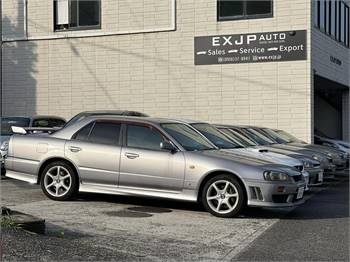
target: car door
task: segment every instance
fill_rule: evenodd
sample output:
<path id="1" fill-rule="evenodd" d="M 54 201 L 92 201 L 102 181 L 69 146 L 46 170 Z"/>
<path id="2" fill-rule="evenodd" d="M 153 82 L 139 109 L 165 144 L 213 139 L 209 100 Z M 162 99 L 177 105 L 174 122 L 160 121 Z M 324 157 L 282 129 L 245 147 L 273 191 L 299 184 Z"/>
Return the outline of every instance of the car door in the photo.
<path id="1" fill-rule="evenodd" d="M 75 163 L 79 171 L 81 182 L 87 184 L 96 184 L 117 186 L 118 180 L 121 148 L 120 146 L 121 142 L 120 138 L 121 128 L 121 124 L 116 122 L 106 121 L 97 121 L 87 125 L 75 134 L 71 140 L 66 143 L 65 150 L 66 156 Z"/>
<path id="2" fill-rule="evenodd" d="M 183 152 L 178 152 L 174 153 L 167 151 L 162 151 L 160 148 L 160 143 L 166 139 L 156 127 L 139 124 L 127 124 L 125 127 L 125 137 L 121 154 L 119 188 L 127 187 L 150 190 L 182 191 L 184 182 L 184 157 Z"/>

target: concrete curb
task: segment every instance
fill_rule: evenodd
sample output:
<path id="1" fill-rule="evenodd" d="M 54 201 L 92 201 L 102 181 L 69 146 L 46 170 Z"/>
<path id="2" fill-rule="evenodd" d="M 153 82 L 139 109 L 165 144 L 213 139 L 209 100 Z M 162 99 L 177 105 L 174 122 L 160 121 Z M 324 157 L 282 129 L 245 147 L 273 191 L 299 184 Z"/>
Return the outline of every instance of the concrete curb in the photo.
<path id="1" fill-rule="evenodd" d="M 16 211 L 10 209 L 6 207 L 1 207 L 2 213 L 2 219 L 4 218 L 8 218 L 14 225 L 21 229 L 35 233 L 40 234 L 45 234 L 46 228 L 45 224 L 45 220 L 31 215 Z"/>

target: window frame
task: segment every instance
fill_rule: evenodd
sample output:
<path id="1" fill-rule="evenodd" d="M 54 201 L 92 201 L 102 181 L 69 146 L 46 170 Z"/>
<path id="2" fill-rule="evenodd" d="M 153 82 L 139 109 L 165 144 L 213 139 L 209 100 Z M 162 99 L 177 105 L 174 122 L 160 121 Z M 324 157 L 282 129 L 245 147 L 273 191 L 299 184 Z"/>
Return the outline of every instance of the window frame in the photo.
<path id="1" fill-rule="evenodd" d="M 95 120 L 86 124 L 73 134 L 73 135 L 70 140 L 86 143 L 97 145 L 110 146 L 122 147 L 123 129 L 123 123 L 119 122 L 120 121 L 101 120 Z M 90 139 L 91 134 L 96 125 L 96 123 L 106 123 L 120 125 L 119 138 L 116 144 L 109 144 L 92 142 Z M 86 127 L 90 125 L 92 125 L 87 136 L 87 140 L 80 140 L 76 139 L 76 136 Z"/>
<path id="2" fill-rule="evenodd" d="M 59 32 L 74 31 L 91 30 L 95 30 L 102 29 L 102 0 L 95 0 L 95 1 L 99 2 L 99 8 L 98 12 L 99 18 L 99 23 L 98 25 L 84 26 L 80 26 L 78 25 L 74 27 L 70 27 L 70 24 L 68 24 L 68 28 L 64 29 L 57 28 L 58 25 L 56 23 L 57 19 L 56 15 L 57 7 L 57 1 L 55 0 L 53 2 L 53 26 L 54 32 Z M 73 0 L 68 0 L 69 4 L 68 11 L 69 23 L 71 23 L 71 8 L 72 2 Z M 79 23 L 79 7 L 77 10 L 77 20 Z M 74 0 L 76 1 L 85 1 L 83 0 Z"/>
<path id="3" fill-rule="evenodd" d="M 242 0 L 243 2 L 243 15 L 233 16 L 221 17 L 220 14 L 220 4 L 222 0 L 217 0 L 217 22 L 233 21 L 238 20 L 258 19 L 271 18 L 275 17 L 274 16 L 274 0 L 269 0 L 271 3 L 271 12 L 267 14 L 263 14 L 247 15 L 247 0 Z"/>

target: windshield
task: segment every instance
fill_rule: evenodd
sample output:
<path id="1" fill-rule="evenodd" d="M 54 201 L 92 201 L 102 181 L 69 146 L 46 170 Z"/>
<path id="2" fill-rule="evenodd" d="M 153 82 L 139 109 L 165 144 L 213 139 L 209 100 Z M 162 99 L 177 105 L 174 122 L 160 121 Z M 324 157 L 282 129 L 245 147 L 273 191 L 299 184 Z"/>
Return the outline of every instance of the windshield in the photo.
<path id="1" fill-rule="evenodd" d="M 286 132 L 282 130 L 276 130 L 276 134 L 277 132 L 282 138 L 291 142 L 303 142 L 303 141 L 297 138 Z"/>
<path id="2" fill-rule="evenodd" d="M 30 123 L 30 119 L 29 118 L 21 117 L 3 117 L 5 118 L 1 118 L 1 135 L 6 136 L 12 135 L 13 133 L 11 129 L 12 126 L 25 127 L 29 127 Z"/>
<path id="3" fill-rule="evenodd" d="M 275 142 L 263 135 L 256 131 L 251 128 L 241 128 L 243 129 L 239 129 L 251 139 L 259 145 L 268 145 L 275 144 Z"/>
<path id="4" fill-rule="evenodd" d="M 276 132 L 270 129 L 266 128 L 265 128 L 261 130 L 263 131 L 262 132 L 266 133 L 269 137 L 270 138 L 277 142 L 278 143 L 282 144 L 294 142 L 289 139 L 283 137 Z"/>
<path id="5" fill-rule="evenodd" d="M 176 140 L 185 150 L 190 151 L 197 151 L 210 150 L 217 149 L 211 144 L 197 132 L 190 127 L 184 124 L 176 123 L 164 123 L 166 124 L 161 124 L 162 128 Z"/>
<path id="6" fill-rule="evenodd" d="M 193 124 L 191 125 L 206 137 L 206 138 L 219 148 L 222 149 L 233 149 L 242 148 L 243 146 L 237 143 L 230 139 L 224 134 L 216 128 L 209 124 L 201 123 L 199 124 Z"/>
<path id="7" fill-rule="evenodd" d="M 224 128 L 219 130 L 221 131 L 236 141 L 241 144 L 245 147 L 257 146 L 257 143 L 256 143 L 249 139 L 245 136 L 239 133 L 234 130 L 228 129 L 229 128 Z"/>

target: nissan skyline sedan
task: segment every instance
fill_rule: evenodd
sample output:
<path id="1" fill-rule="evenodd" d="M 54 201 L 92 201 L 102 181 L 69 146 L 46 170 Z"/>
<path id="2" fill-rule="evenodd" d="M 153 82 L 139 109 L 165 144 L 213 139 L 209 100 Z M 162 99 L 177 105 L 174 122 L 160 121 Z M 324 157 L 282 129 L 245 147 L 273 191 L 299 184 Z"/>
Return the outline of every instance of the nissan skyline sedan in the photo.
<path id="1" fill-rule="evenodd" d="M 287 166 L 235 155 L 217 148 L 191 127 L 174 120 L 149 118 L 100 116 L 102 117 L 88 117 L 56 132 L 47 136 L 17 135 L 11 137 L 5 162 L 8 177 L 34 183 L 40 184 L 45 195 L 51 199 L 61 201 L 71 199 L 77 192 L 88 192 L 156 197 L 198 202 L 202 203 L 207 211 L 218 217 L 234 217 L 241 213 L 245 206 L 274 207 L 289 207 L 303 203 L 305 183 L 303 176 L 299 170 Z"/>

